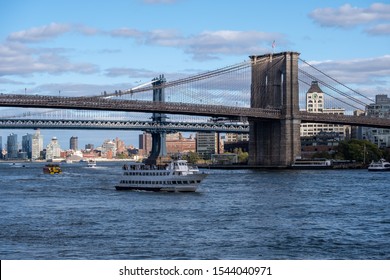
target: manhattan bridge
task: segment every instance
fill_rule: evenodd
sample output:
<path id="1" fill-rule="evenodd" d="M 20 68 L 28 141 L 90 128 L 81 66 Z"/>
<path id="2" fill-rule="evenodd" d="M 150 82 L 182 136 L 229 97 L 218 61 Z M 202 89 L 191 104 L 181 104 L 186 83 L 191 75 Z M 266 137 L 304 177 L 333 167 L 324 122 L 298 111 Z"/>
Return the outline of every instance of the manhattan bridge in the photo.
<path id="1" fill-rule="evenodd" d="M 28 94 L 0 94 L 0 107 L 19 107 L 28 108 L 26 112 L 0 116 L 0 128 L 81 129 L 97 129 L 144 130 L 153 134 L 153 156 L 164 155 L 166 134 L 180 131 L 249 133 L 250 137 L 249 149 L 250 153 L 249 163 L 270 166 L 289 166 L 300 153 L 300 124 L 305 122 L 337 124 L 385 128 L 390 128 L 390 120 L 366 116 L 357 116 L 353 113 L 358 110 L 364 111 L 366 106 L 374 102 L 374 100 L 358 92 L 305 61 L 299 58 L 299 52 L 283 52 L 281 53 L 250 56 L 250 60 L 226 67 L 180 79 L 169 81 L 162 75 L 145 84 L 129 89 L 123 89 L 110 93 L 106 93 L 93 96 L 52 96 Z M 313 80 L 317 81 L 325 95 L 323 108 L 344 108 L 344 114 L 333 114 L 311 113 L 304 110 L 306 105 L 306 94 Z"/>

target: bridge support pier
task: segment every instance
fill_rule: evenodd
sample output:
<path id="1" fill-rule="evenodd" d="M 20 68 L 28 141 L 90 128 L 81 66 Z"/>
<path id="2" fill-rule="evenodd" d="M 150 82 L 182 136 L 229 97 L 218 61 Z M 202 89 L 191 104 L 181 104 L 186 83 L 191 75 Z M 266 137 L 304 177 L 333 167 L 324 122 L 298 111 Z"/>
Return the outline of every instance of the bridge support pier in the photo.
<path id="1" fill-rule="evenodd" d="M 152 139 L 152 148 L 151 153 L 147 161 L 150 164 L 156 164 L 159 159 L 163 159 L 167 157 L 166 142 L 166 131 L 151 131 Z M 165 102 L 165 96 L 164 89 L 160 87 L 166 81 L 163 75 L 160 75 L 160 77 L 153 80 L 153 87 L 154 85 L 153 94 L 153 102 Z M 160 113 L 153 113 L 152 117 L 152 121 L 157 123 L 166 122 L 167 117 L 166 114 Z"/>
<path id="2" fill-rule="evenodd" d="M 281 109 L 283 117 L 279 120 L 250 119 L 249 164 L 271 167 L 286 167 L 291 165 L 300 154 L 300 130 L 299 103 L 298 72 L 298 61 L 299 53 L 293 52 L 285 52 L 281 53 L 258 56 L 251 56 L 252 64 L 251 108 L 274 108 Z"/>

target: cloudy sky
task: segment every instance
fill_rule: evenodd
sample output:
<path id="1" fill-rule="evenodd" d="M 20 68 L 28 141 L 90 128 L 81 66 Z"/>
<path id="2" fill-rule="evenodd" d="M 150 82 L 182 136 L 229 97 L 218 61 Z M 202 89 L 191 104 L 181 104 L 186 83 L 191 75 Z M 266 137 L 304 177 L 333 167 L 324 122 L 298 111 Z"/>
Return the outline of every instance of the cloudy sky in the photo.
<path id="1" fill-rule="evenodd" d="M 98 94 L 104 90 L 125 89 L 132 87 L 141 81 L 148 81 L 162 73 L 168 75 L 183 74 L 187 75 L 215 69 L 247 60 L 249 55 L 269 53 L 272 49 L 272 41 L 276 43 L 275 52 L 290 50 L 300 52 L 302 59 L 315 63 L 317 67 L 362 91 L 371 95 L 381 93 L 390 94 L 390 3 L 386 1 L 317 1 L 207 0 L 137 0 L 85 1 L 15 0 L 0 2 L 0 93 L 24 93 L 76 95 Z M 138 145 L 135 132 L 117 133 L 129 144 Z M 100 144 L 105 133 L 99 132 L 96 136 Z M 11 131 L 0 130 L 3 140 Z M 50 132 L 46 132 L 48 139 L 52 136 Z M 109 139 L 114 132 L 107 132 Z M 68 145 L 68 139 L 63 145 Z"/>

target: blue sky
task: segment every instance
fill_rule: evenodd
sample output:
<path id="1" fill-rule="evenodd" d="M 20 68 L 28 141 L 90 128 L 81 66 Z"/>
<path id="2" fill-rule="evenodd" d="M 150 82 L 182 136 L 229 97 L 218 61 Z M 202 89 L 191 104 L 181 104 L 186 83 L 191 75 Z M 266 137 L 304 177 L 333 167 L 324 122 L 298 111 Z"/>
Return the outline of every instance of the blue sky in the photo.
<path id="1" fill-rule="evenodd" d="M 41 0 L 28 1 L 15 0 L 0 2 L 0 92 L 9 93 L 31 93 L 56 95 L 60 92 L 65 95 L 77 95 L 98 94 L 104 90 L 132 88 L 139 81 L 148 81 L 162 73 L 168 76 L 187 75 L 210 70 L 247 60 L 249 55 L 269 53 L 272 49 L 272 41 L 276 42 L 275 52 L 290 50 L 300 52 L 302 59 L 316 63 L 319 68 L 335 74 L 343 82 L 348 83 L 368 94 L 390 93 L 390 3 L 386 1 L 277 1 L 245 0 L 236 1 L 170 0 L 55 1 Z M 105 138 L 122 137 L 129 144 L 139 145 L 135 132 L 117 133 L 109 131 L 96 133 L 95 145 L 101 143 Z M 63 146 L 67 146 L 69 137 L 75 134 L 79 135 L 80 143 L 91 142 L 91 132 L 58 132 L 64 136 Z M 43 131 L 46 143 L 53 136 L 51 132 Z M 3 140 L 11 131 L 1 131 Z"/>

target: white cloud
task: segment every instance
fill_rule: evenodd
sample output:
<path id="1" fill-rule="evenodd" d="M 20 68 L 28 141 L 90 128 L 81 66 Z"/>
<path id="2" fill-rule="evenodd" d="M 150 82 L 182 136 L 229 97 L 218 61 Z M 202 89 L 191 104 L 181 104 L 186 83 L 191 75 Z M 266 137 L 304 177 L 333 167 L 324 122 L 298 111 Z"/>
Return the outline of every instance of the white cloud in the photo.
<path id="1" fill-rule="evenodd" d="M 130 78 L 149 78 L 156 77 L 160 74 L 159 73 L 152 71 L 144 69 L 125 68 L 121 67 L 117 67 L 113 68 L 110 68 L 106 69 L 106 75 L 110 77 L 126 76 Z"/>
<path id="2" fill-rule="evenodd" d="M 390 55 L 385 55 L 385 56 L 362 59 L 347 60 L 341 61 L 334 61 L 312 62 L 308 63 L 318 68 L 322 71 L 338 80 L 343 83 L 351 83 L 364 85 L 371 84 L 389 84 L 390 81 L 386 80 L 390 75 Z"/>
<path id="3" fill-rule="evenodd" d="M 97 71 L 97 67 L 90 63 L 73 63 L 63 55 L 63 51 L 51 51 L 46 48 L 47 54 L 38 54 L 39 50 L 28 47 L 28 44 L 49 40 L 67 33 L 73 32 L 81 34 L 85 36 L 102 35 L 114 37 L 128 38 L 140 45 L 153 45 L 180 49 L 185 53 L 191 55 L 193 59 L 201 61 L 204 60 L 217 59 L 222 55 L 244 55 L 269 52 L 271 49 L 272 40 L 276 40 L 279 45 L 285 45 L 287 42 L 284 35 L 279 33 L 269 33 L 257 31 L 245 31 L 227 30 L 207 31 L 197 34 L 185 36 L 176 30 L 159 30 L 143 31 L 133 28 L 125 27 L 106 31 L 83 25 L 75 24 L 51 23 L 47 25 L 32 28 L 12 33 L 7 38 L 6 44 L 0 45 L 0 53 L 4 59 L 0 63 L 0 75 L 13 74 L 22 74 L 36 72 L 58 73 L 65 72 L 90 73 Z M 12 49 L 11 44 L 17 45 L 16 49 Z M 109 70 L 108 75 L 114 73 Z"/>
<path id="4" fill-rule="evenodd" d="M 88 36 L 97 35 L 103 32 L 95 28 L 79 24 L 70 24 L 54 23 L 50 23 L 50 24 L 19 31 L 11 33 L 7 38 L 7 41 L 11 42 L 28 43 L 35 43 L 48 40 L 62 35 L 66 33 L 74 32 L 82 34 Z"/>
<path id="5" fill-rule="evenodd" d="M 309 15 L 315 22 L 323 26 L 332 27 L 340 27 L 344 28 L 351 27 L 362 24 L 366 24 L 371 23 L 377 21 L 386 21 L 390 20 L 390 4 L 379 3 L 375 3 L 367 8 L 363 8 L 355 7 L 349 4 L 346 4 L 338 8 L 319 8 L 312 11 Z"/>
<path id="6" fill-rule="evenodd" d="M 0 78 L 0 84 L 5 84 L 20 85 L 31 85 L 34 83 L 29 83 L 18 81 L 11 79 L 4 78 Z"/>
<path id="7" fill-rule="evenodd" d="M 184 48 L 185 52 L 192 54 L 195 59 L 201 60 L 215 57 L 222 54 L 227 55 L 244 55 L 267 52 L 271 49 L 272 41 L 275 40 L 282 45 L 286 42 L 283 35 L 279 33 L 270 33 L 255 31 L 244 31 L 223 30 L 219 31 L 207 31 L 187 39 L 184 43 Z"/>
<path id="8" fill-rule="evenodd" d="M 142 36 L 142 32 L 135 29 L 125 27 L 123 28 L 115 29 L 111 31 L 110 31 L 107 33 L 113 37 L 118 37 L 133 38 L 137 38 Z"/>
<path id="9" fill-rule="evenodd" d="M 0 45 L 0 76 L 9 75 L 30 75 L 37 72 L 42 73 L 59 74 L 67 72 L 73 72 L 83 74 L 97 73 L 99 69 L 95 64 L 84 62 L 73 62 L 63 54 L 69 50 L 62 48 L 48 48 L 30 47 L 31 44 L 49 40 L 70 32 L 77 32 L 86 36 L 96 35 L 102 32 L 100 30 L 82 25 L 54 23 L 19 31 L 11 33 L 7 38 L 6 42 Z"/>
<path id="10" fill-rule="evenodd" d="M 134 29 L 123 28 L 110 31 L 109 33 L 111 36 L 135 39 L 138 44 L 153 45 L 168 47 L 173 47 L 181 49 L 186 53 L 192 55 L 194 59 L 199 60 L 216 59 L 220 55 L 246 55 L 256 53 L 270 52 L 273 39 L 281 45 L 285 45 L 287 42 L 285 35 L 278 33 L 271 33 L 256 31 L 240 31 L 230 30 L 206 31 L 199 34 L 188 36 L 184 36 L 175 30 L 156 30 L 145 32 Z"/>
<path id="11" fill-rule="evenodd" d="M 73 72 L 83 74 L 97 73 L 99 68 L 95 65 L 90 63 L 73 63 L 65 56 L 61 54 L 64 50 L 63 49 L 31 48 L 23 44 L 17 43 L 8 43 L 10 42 L 0 45 L 0 57 L 3 57 L 0 61 L 0 76 L 11 75 L 30 75 L 37 72 L 42 73 L 60 74 L 67 72 Z"/>
<path id="12" fill-rule="evenodd" d="M 7 37 L 8 41 L 21 42 L 26 43 L 37 42 L 47 40 L 51 38 L 56 37 L 65 33 L 70 32 L 72 28 L 71 25 L 67 24 L 51 23 L 51 24 L 39 27 L 36 27 L 12 33 Z"/>
<path id="13" fill-rule="evenodd" d="M 370 34 L 371 35 L 390 35 L 390 23 L 386 24 L 379 24 L 373 27 L 366 29 L 366 33 Z"/>

